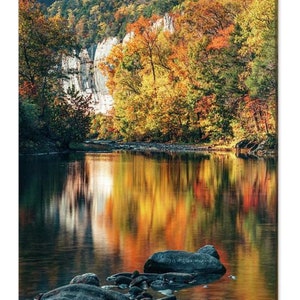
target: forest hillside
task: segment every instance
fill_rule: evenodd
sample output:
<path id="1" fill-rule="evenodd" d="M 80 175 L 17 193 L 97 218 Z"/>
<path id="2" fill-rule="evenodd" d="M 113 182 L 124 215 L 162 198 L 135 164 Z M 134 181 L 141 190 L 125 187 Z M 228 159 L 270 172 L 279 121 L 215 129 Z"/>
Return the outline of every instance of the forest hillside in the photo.
<path id="1" fill-rule="evenodd" d="M 121 1 L 73 0 L 41 1 L 42 5 L 33 0 L 20 0 L 19 20 L 20 74 L 20 146 L 28 149 L 29 144 L 33 148 L 44 138 L 64 147 L 72 141 L 78 141 L 90 137 L 104 139 L 121 139 L 129 141 L 148 141 L 226 144 L 231 145 L 245 139 L 257 141 L 267 140 L 271 147 L 276 146 L 277 134 L 277 10 L 276 1 L 262 0 L 207 0 Z M 74 49 L 91 46 L 108 37 L 118 37 L 120 43 L 113 48 L 109 56 L 98 66 L 107 77 L 107 86 L 114 100 L 113 109 L 106 114 L 95 114 L 88 105 L 89 101 L 75 90 L 62 91 L 60 84 L 62 74 L 59 65 L 63 55 L 72 55 Z M 161 26 L 161 19 L 167 15 L 172 21 L 172 30 L 167 30 Z M 126 34 L 131 38 L 123 41 Z"/>

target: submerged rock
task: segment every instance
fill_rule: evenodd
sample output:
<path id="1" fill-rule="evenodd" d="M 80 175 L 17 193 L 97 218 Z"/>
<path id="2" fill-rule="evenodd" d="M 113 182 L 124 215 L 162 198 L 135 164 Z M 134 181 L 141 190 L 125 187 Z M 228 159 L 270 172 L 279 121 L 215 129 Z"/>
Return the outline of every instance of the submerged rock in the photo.
<path id="1" fill-rule="evenodd" d="M 213 246 L 207 245 L 200 249 L 196 252 L 192 252 L 169 250 L 161 252 L 154 253 L 146 262 L 144 266 L 144 272 L 153 273 L 182 272 L 184 273 L 211 274 L 226 274 L 226 269 L 223 265 L 219 260 L 219 255 Z"/>
<path id="2" fill-rule="evenodd" d="M 159 280 L 167 282 L 188 283 L 189 283 L 193 281 L 195 277 L 195 275 L 194 274 L 184 273 L 173 272 L 169 272 L 169 273 L 158 274 L 156 278 L 158 280 Z"/>
<path id="3" fill-rule="evenodd" d="M 186 276 L 177 277 L 173 278 L 168 275 L 169 274 L 175 274 L 177 273 L 164 273 L 162 278 L 158 276 L 157 279 L 151 282 L 151 288 L 158 291 L 165 290 L 178 291 L 178 290 L 194 286 L 202 285 L 210 283 L 215 281 L 219 279 L 224 275 L 222 274 L 210 274 L 206 275 L 202 274 L 196 274 L 192 275 L 193 279 L 189 281 L 184 280 L 189 278 Z M 170 277 L 169 278 L 171 279 L 164 279 L 166 278 Z M 183 273 L 179 273 L 177 274 L 182 274 Z"/>

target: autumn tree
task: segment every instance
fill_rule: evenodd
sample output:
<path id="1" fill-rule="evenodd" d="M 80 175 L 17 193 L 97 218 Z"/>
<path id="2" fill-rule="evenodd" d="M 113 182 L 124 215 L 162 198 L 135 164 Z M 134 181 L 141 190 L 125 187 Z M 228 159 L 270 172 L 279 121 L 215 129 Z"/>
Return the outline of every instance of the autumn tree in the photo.
<path id="1" fill-rule="evenodd" d="M 161 100 L 165 98 L 162 94 L 168 92 L 163 88 L 169 84 L 165 81 L 168 77 L 169 68 L 167 64 L 168 54 L 168 41 L 165 36 L 166 33 L 162 31 L 162 27 L 157 16 L 150 19 L 141 17 L 138 21 L 128 26 L 128 31 L 131 36 L 130 40 L 114 49 L 107 60 L 108 68 L 106 68 L 109 78 L 108 85 L 111 89 L 115 102 L 116 126 L 120 133 L 127 138 L 140 139 L 154 139 L 162 134 L 161 131 L 162 119 L 164 114 L 163 107 Z"/>
<path id="2" fill-rule="evenodd" d="M 229 127 L 223 106 L 216 102 L 216 88 L 223 83 L 217 80 L 217 65 L 213 66 L 208 55 L 207 47 L 211 39 L 218 34 L 222 36 L 222 29 L 228 39 L 228 27 L 233 21 L 233 17 L 228 15 L 228 10 L 217 2 L 212 4 L 208 1 L 186 2 L 174 16 L 176 29 L 174 34 L 163 30 L 162 19 L 155 17 L 148 19 L 142 17 L 137 21 L 128 26 L 128 31 L 131 35 L 131 39 L 123 46 L 118 46 L 118 55 L 114 51 L 108 59 L 108 64 L 112 67 L 108 68 L 109 83 L 113 87 L 111 91 L 114 95 L 116 114 L 116 122 L 121 134 L 131 138 L 135 137 L 165 140 L 196 140 L 202 138 L 207 134 L 213 136 L 211 127 L 207 129 L 213 117 L 218 121 L 213 131 L 224 133 Z M 215 104 L 208 109 L 209 115 L 197 112 L 196 104 L 210 94 Z M 114 57 L 118 57 L 118 62 L 116 66 Z M 203 120 L 199 121 L 200 114 Z"/>
<path id="3" fill-rule="evenodd" d="M 32 98 L 39 106 L 42 114 L 53 97 L 53 93 L 59 89 L 58 80 L 62 76 L 60 68 L 63 53 L 64 54 L 70 53 L 75 44 L 74 37 L 68 29 L 66 21 L 58 17 L 46 18 L 42 13 L 40 5 L 33 0 L 20 0 L 19 3 L 19 89 L 21 99 Z"/>
<path id="4" fill-rule="evenodd" d="M 273 55 L 275 47 L 274 26 L 276 22 L 272 5 L 256 1 L 223 0 L 215 1 L 201 0 L 203 1 L 185 1 L 172 11 L 172 20 L 175 30 L 171 32 L 164 30 L 162 18 L 154 17 L 148 18 L 142 17 L 128 26 L 127 31 L 129 39 L 114 48 L 106 63 L 102 65 L 109 77 L 108 84 L 114 99 L 115 114 L 114 119 L 115 128 L 121 136 L 130 139 L 141 139 L 167 141 L 202 141 L 227 142 L 244 137 L 250 134 L 258 135 L 270 131 L 274 123 L 271 116 L 274 109 L 271 103 L 276 90 L 276 62 Z M 255 126 L 250 129 L 251 122 Z"/>
<path id="5" fill-rule="evenodd" d="M 70 100 L 65 100 L 63 104 L 57 100 L 63 92 L 61 82 L 63 74 L 61 68 L 62 56 L 70 54 L 76 45 L 75 38 L 71 31 L 68 28 L 66 20 L 56 16 L 48 18 L 44 15 L 40 5 L 33 0 L 19 0 L 19 118 L 20 148 L 24 149 L 29 145 L 35 144 L 47 139 L 58 139 L 62 145 L 65 141 L 71 138 L 77 139 L 82 138 L 86 135 L 87 129 L 87 120 L 86 116 L 89 112 L 87 108 L 83 108 L 80 98 L 74 96 L 75 102 Z M 72 133 L 60 134 L 56 134 L 68 128 L 72 129 Z M 61 115 L 65 112 L 65 116 Z"/>
<path id="6" fill-rule="evenodd" d="M 239 15 L 237 22 L 241 29 L 240 34 L 235 36 L 237 41 L 242 41 L 242 45 L 239 51 L 239 55 L 243 57 L 247 62 L 245 70 L 241 75 L 244 79 L 244 84 L 248 90 L 248 94 L 240 105 L 240 114 L 245 115 L 246 112 L 250 124 L 253 124 L 252 129 L 248 130 L 253 134 L 276 135 L 276 131 L 277 91 L 277 45 L 276 41 L 277 33 L 277 21 L 276 2 L 264 0 L 260 1 L 254 0 L 249 7 L 249 13 L 246 11 Z"/>
<path id="7" fill-rule="evenodd" d="M 185 99 L 190 103 L 191 110 L 190 115 L 194 123 L 194 129 L 197 125 L 200 139 L 216 140 L 232 135 L 231 125 L 230 124 L 232 116 L 229 109 L 230 105 L 224 90 L 227 84 L 224 75 L 224 71 L 228 68 L 227 57 L 222 53 L 230 44 L 230 35 L 233 30 L 234 19 L 238 12 L 238 6 L 227 2 L 224 4 L 218 1 L 193 1 L 185 2 L 178 13 L 178 17 L 175 23 L 177 27 L 175 31 L 177 48 L 182 50 L 174 53 L 178 55 L 174 69 L 188 79 L 188 92 Z M 180 63 L 176 63 L 179 59 Z"/>

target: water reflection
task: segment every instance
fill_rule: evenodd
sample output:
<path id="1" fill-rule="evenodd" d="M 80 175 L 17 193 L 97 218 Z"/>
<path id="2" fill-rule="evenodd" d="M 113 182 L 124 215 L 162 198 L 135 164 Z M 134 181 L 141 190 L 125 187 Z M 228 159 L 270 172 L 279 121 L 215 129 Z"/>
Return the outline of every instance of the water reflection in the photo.
<path id="1" fill-rule="evenodd" d="M 202 299 L 277 299 L 277 173 L 275 160 L 260 160 L 236 158 L 233 154 L 158 154 L 105 153 L 101 154 L 74 154 L 61 156 L 20 158 L 20 299 L 31 299 L 35 294 L 67 283 L 75 275 L 87 272 L 95 272 L 104 285 L 107 276 L 120 271 L 143 270 L 143 264 L 153 252 L 169 249 L 196 250 L 205 244 L 212 244 L 216 247 L 227 270 L 225 276 L 205 289 L 200 286 L 178 292 L 178 299 L 199 299 L 199 292 Z M 236 275 L 238 280 L 234 281 L 227 277 L 230 273 Z"/>

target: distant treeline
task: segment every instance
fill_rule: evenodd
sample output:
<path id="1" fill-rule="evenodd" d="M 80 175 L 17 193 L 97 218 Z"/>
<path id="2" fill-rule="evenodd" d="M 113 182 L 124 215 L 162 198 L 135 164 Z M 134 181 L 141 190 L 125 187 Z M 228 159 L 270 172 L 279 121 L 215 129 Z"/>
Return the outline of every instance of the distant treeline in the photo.
<path id="1" fill-rule="evenodd" d="M 154 13 L 161 16 L 183 2 L 183 0 L 151 0 L 147 1 L 141 0 L 106 0 L 102 1 L 96 0 L 56 0 L 48 9 L 48 15 L 53 16 L 57 15 L 67 19 L 69 27 L 73 30 L 78 37 L 82 46 L 88 47 L 93 44 L 97 43 L 107 37 L 115 37 L 123 38 L 126 32 L 126 25 L 137 20 L 140 16 L 151 17 Z"/>

